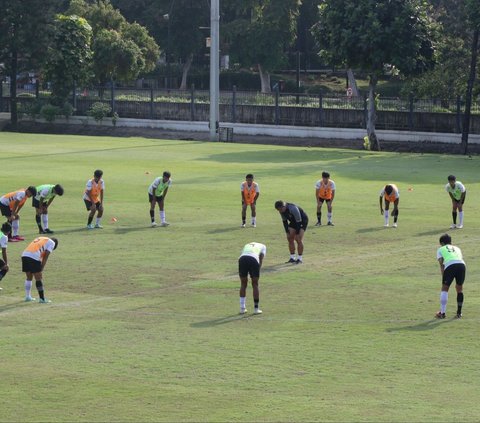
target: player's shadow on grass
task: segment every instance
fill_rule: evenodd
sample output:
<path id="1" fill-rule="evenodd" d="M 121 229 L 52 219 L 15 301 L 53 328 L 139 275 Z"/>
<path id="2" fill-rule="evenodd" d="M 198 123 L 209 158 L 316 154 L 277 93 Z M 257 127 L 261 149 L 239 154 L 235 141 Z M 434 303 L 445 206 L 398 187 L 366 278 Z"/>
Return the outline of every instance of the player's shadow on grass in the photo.
<path id="1" fill-rule="evenodd" d="M 231 323 L 245 318 L 249 316 L 247 315 L 234 314 L 234 315 L 224 317 L 216 319 L 199 322 L 193 323 L 190 326 L 194 328 L 204 328 L 216 326 Z"/>
<path id="2" fill-rule="evenodd" d="M 94 230 L 90 230 L 84 227 L 79 227 L 81 228 L 76 227 L 78 228 L 54 230 L 56 231 L 51 235 L 54 237 L 57 235 L 70 233 L 83 232 L 92 231 Z"/>
<path id="3" fill-rule="evenodd" d="M 244 231 L 245 229 L 244 228 L 236 227 L 227 227 L 223 228 L 213 229 L 206 232 L 209 234 L 216 234 L 230 232 L 237 230 L 241 231 L 242 230 Z"/>
<path id="4" fill-rule="evenodd" d="M 392 228 L 384 228 L 384 227 L 380 225 L 380 226 L 371 227 L 367 228 L 362 228 L 357 230 L 356 232 L 361 233 L 366 233 L 373 232 L 384 231 L 394 229 Z"/>
<path id="5" fill-rule="evenodd" d="M 124 234 L 132 232 L 145 231 L 143 230 L 156 231 L 163 231 L 168 230 L 168 229 L 160 227 L 161 228 L 152 228 L 151 226 L 141 225 L 143 226 L 122 227 L 120 227 L 114 228 L 114 233 L 117 234 Z"/>
<path id="6" fill-rule="evenodd" d="M 385 332 L 411 331 L 423 331 L 436 329 L 438 327 L 442 324 L 450 323 L 454 319 L 433 319 L 431 320 L 422 322 L 418 324 L 391 328 L 387 328 Z"/>
<path id="7" fill-rule="evenodd" d="M 448 229 L 437 229 L 439 230 L 434 230 L 417 233 L 417 236 L 427 236 L 436 235 L 440 236 L 443 232 L 444 233 L 448 232 Z"/>
<path id="8" fill-rule="evenodd" d="M 19 301 L 14 303 L 13 303 L 2 306 L 0 306 L 0 314 L 4 312 L 6 312 L 10 310 L 17 309 L 22 305 L 26 305 L 25 301 Z"/>

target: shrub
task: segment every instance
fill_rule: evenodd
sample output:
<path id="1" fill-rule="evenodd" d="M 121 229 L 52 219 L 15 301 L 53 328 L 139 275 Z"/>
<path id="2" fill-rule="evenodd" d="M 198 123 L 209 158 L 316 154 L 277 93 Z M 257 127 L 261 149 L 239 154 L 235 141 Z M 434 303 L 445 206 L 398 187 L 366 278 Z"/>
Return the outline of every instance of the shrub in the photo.
<path id="1" fill-rule="evenodd" d="M 95 102 L 87 112 L 87 115 L 92 116 L 96 122 L 101 122 L 104 118 L 110 114 L 112 110 L 111 107 L 107 104 L 100 102 Z"/>
<path id="2" fill-rule="evenodd" d="M 61 114 L 61 109 L 58 107 L 51 104 L 46 104 L 40 108 L 40 115 L 48 122 L 53 122 L 57 116 Z"/>

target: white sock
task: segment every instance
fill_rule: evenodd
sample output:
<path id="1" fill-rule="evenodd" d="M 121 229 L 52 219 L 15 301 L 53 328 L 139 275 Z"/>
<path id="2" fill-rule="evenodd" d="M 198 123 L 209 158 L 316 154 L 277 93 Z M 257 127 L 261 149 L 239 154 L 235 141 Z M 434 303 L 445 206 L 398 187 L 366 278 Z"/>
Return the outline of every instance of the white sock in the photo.
<path id="1" fill-rule="evenodd" d="M 302 255 L 298 255 L 297 257 L 297 261 L 298 260 L 302 261 L 303 260 Z"/>
<path id="2" fill-rule="evenodd" d="M 458 213 L 459 219 L 459 225 L 463 225 L 464 213 L 463 211 L 462 211 Z"/>
<path id="3" fill-rule="evenodd" d="M 42 214 L 41 217 L 43 225 L 43 228 L 46 229 L 48 228 L 48 214 Z"/>
<path id="4" fill-rule="evenodd" d="M 384 212 L 385 224 L 388 225 L 389 223 L 389 210 L 385 210 Z"/>
<path id="5" fill-rule="evenodd" d="M 329 213 L 328 211 L 327 216 L 328 222 L 331 222 L 332 218 L 332 213 Z"/>
<path id="6" fill-rule="evenodd" d="M 251 219 L 252 225 L 256 224 L 256 217 L 252 217 L 252 221 Z"/>
<path id="7" fill-rule="evenodd" d="M 165 211 L 160 211 L 160 218 L 162 223 L 164 223 L 166 221 L 165 218 Z"/>
<path id="8" fill-rule="evenodd" d="M 240 297 L 240 307 L 241 309 L 245 309 L 246 307 L 246 297 Z"/>
<path id="9" fill-rule="evenodd" d="M 295 254 L 290 254 L 290 259 L 294 259 L 295 261 L 295 256 L 296 258 Z"/>
<path id="10" fill-rule="evenodd" d="M 99 225 L 100 225 L 101 220 L 102 219 L 97 217 L 96 220 L 96 224 Z"/>
<path id="11" fill-rule="evenodd" d="M 17 236 L 19 231 L 19 220 L 17 219 L 12 221 L 12 236 Z"/>
<path id="12" fill-rule="evenodd" d="M 25 293 L 27 297 L 30 296 L 31 296 L 31 292 L 32 282 L 31 280 L 25 280 Z"/>
<path id="13" fill-rule="evenodd" d="M 448 292 L 444 291 L 441 291 L 440 298 L 440 309 L 441 313 L 445 313 L 448 300 Z"/>

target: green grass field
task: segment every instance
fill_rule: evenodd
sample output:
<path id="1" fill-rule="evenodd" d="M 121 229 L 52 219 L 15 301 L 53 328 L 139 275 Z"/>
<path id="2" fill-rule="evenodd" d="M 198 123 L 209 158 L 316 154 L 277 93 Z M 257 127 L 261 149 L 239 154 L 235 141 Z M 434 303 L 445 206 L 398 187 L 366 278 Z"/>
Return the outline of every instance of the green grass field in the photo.
<path id="1" fill-rule="evenodd" d="M 0 422 L 79 422 L 236 421 L 240 422 L 359 421 L 395 422 L 412 421 L 479 421 L 480 403 L 475 399 L 480 387 L 480 351 L 478 337 L 480 301 L 479 275 L 480 207 L 479 157 L 377 153 L 359 151 L 123 138 L 34 135 L 0 133 L 0 190 L 3 194 L 30 184 L 62 183 L 66 194 L 54 201 L 50 209 L 50 225 L 61 242 L 46 266 L 44 282 L 51 305 L 24 303 L 20 256 L 27 243 L 10 243 L 8 249 L 11 271 L 1 283 L 0 308 Z M 451 224 L 450 201 L 443 187 L 452 172 L 468 187 L 464 230 L 452 231 L 453 243 L 462 248 L 468 266 L 463 320 L 452 319 L 456 308 L 455 290 L 450 291 L 447 319 L 437 322 L 433 317 L 439 306 L 440 274 L 436 257 L 439 237 Z M 242 245 L 252 240 L 267 244 L 267 254 L 260 282 L 262 316 L 239 316 L 237 261 Z M 281 220 L 272 203 L 279 198 L 299 204 L 309 213 L 311 224 L 305 237 L 304 265 L 287 266 L 288 252 Z M 103 169 L 106 186 L 104 230 L 87 231 L 82 193 L 95 168 Z M 314 184 L 323 170 L 329 170 L 338 187 L 333 213 L 336 226 L 315 228 Z M 169 228 L 149 228 L 147 186 L 167 168 L 172 172 L 173 183 L 165 203 Z M 256 228 L 240 229 L 240 182 L 252 171 L 261 187 Z M 384 229 L 378 205 L 378 193 L 386 182 L 396 182 L 401 191 L 399 228 Z M 21 232 L 29 241 L 38 235 L 30 201 L 21 212 Z M 250 286 L 247 292 L 247 307 L 253 309 Z"/>

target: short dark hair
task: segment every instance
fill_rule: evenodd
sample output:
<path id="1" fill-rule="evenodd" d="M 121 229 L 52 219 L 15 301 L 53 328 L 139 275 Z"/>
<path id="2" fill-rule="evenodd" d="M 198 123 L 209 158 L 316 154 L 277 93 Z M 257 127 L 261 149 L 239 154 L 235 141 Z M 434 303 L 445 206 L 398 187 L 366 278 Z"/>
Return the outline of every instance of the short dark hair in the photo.
<path id="1" fill-rule="evenodd" d="M 32 196 L 36 196 L 37 192 L 37 190 L 35 186 L 29 186 L 26 190 L 30 192 Z"/>
<path id="2" fill-rule="evenodd" d="M 2 224 L 1 229 L 2 233 L 7 234 L 11 232 L 12 228 L 10 223 L 8 222 L 6 222 Z"/>
<path id="3" fill-rule="evenodd" d="M 103 171 L 99 169 L 98 169 L 94 171 L 94 176 L 97 177 L 102 177 L 103 173 Z"/>
<path id="4" fill-rule="evenodd" d="M 280 208 L 285 206 L 287 204 L 282 200 L 277 200 L 275 203 L 274 207 L 278 210 Z"/>
<path id="5" fill-rule="evenodd" d="M 390 185 L 386 185 L 385 187 L 385 191 L 389 196 L 393 191 L 393 187 Z"/>
<path id="6" fill-rule="evenodd" d="M 163 177 L 167 177 L 169 178 L 171 177 L 171 173 L 168 171 L 164 171 L 163 173 Z"/>
<path id="7" fill-rule="evenodd" d="M 54 190 L 57 195 L 62 196 L 64 193 L 64 189 L 60 184 L 56 184 L 54 187 Z"/>
<path id="8" fill-rule="evenodd" d="M 245 178 L 247 179 L 251 178 L 252 180 L 254 177 L 254 175 L 250 173 L 248 174 L 247 174 Z"/>
<path id="9" fill-rule="evenodd" d="M 449 175 L 447 179 L 449 180 L 447 181 L 456 181 L 456 177 L 453 175 Z"/>
<path id="10" fill-rule="evenodd" d="M 57 238 L 51 237 L 53 238 L 49 238 L 55 243 L 54 250 L 57 248 L 59 242 Z"/>
<path id="11" fill-rule="evenodd" d="M 443 245 L 451 244 L 452 240 L 449 234 L 444 234 L 440 237 L 439 242 L 442 246 Z"/>
<path id="12" fill-rule="evenodd" d="M 325 171 L 323 171 L 322 174 L 322 178 L 325 177 L 325 178 L 329 178 L 330 176 L 329 172 Z"/>

